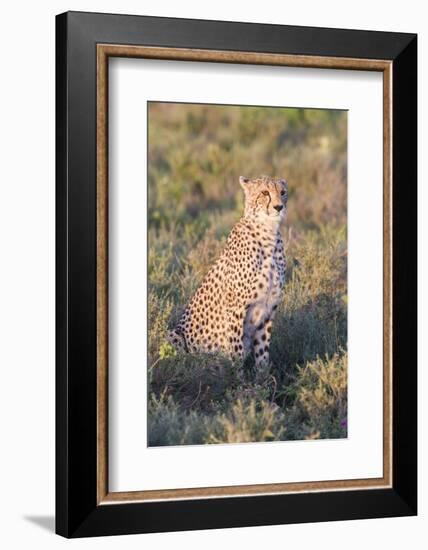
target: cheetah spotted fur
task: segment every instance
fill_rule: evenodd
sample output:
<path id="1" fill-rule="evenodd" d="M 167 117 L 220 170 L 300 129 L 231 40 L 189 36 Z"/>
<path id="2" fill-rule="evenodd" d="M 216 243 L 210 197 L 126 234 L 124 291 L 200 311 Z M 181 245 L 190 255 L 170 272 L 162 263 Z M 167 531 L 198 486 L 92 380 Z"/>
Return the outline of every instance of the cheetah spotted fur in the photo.
<path id="1" fill-rule="evenodd" d="M 168 340 L 175 348 L 189 352 L 220 352 L 232 357 L 242 358 L 253 352 L 256 365 L 268 363 L 273 318 L 280 299 L 285 280 L 286 263 L 283 244 L 279 228 L 287 210 L 288 186 L 285 180 L 263 176 L 253 179 L 240 176 L 240 183 L 245 195 L 245 210 L 243 216 L 232 229 L 223 252 L 207 274 L 187 306 L 176 327 L 168 333 Z"/>

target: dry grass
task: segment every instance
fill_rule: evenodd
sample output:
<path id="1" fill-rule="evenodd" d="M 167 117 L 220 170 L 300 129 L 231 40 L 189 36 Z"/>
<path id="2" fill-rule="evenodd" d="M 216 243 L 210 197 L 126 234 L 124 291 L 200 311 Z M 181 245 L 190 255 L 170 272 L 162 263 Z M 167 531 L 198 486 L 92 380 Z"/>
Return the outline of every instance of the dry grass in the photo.
<path id="1" fill-rule="evenodd" d="M 149 445 L 168 445 L 347 437 L 347 253 L 346 216 L 346 113 L 333 111 L 164 104 L 152 103 L 149 112 Z M 166 328 L 178 318 L 182 309 L 219 253 L 231 228 L 242 214 L 242 197 L 238 181 L 239 175 L 254 176 L 264 173 L 284 177 L 289 180 L 289 214 L 283 229 L 288 263 L 287 283 L 274 326 L 271 349 L 271 365 L 257 372 L 249 359 L 242 365 L 213 355 L 176 355 L 165 339 Z"/>

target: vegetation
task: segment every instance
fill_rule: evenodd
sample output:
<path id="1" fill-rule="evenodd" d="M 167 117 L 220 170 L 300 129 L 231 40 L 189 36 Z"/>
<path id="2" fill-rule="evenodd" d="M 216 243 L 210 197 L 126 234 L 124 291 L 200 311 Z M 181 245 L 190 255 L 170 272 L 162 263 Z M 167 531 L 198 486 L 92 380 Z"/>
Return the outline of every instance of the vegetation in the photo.
<path id="1" fill-rule="evenodd" d="M 150 445 L 169 445 L 332 438 L 347 437 L 347 285 L 346 182 L 347 128 L 346 113 L 337 111 L 278 108 L 217 106 L 151 103 L 149 107 L 149 169 L 148 173 L 149 229 L 149 301 L 148 433 Z M 256 370 L 250 357 L 242 364 L 217 355 L 202 354 L 194 355 L 178 354 L 165 340 L 166 329 L 178 319 L 185 305 L 218 255 L 232 226 L 242 216 L 243 198 L 238 179 L 240 175 L 252 177 L 262 174 L 284 177 L 289 181 L 289 209 L 283 229 L 288 264 L 286 289 L 273 326 L 270 366 Z"/>

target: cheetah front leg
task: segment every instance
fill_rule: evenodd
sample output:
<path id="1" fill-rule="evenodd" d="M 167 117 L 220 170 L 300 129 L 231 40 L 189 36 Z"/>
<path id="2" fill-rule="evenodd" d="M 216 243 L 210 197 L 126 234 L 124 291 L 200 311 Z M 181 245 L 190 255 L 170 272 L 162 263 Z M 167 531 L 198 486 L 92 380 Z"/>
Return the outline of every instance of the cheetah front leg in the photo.
<path id="1" fill-rule="evenodd" d="M 254 344 L 254 351 L 255 363 L 256 367 L 258 366 L 265 365 L 269 363 L 269 353 L 271 337 L 272 325 L 273 320 L 272 317 L 268 317 L 258 325 L 255 332 L 253 346 Z"/>

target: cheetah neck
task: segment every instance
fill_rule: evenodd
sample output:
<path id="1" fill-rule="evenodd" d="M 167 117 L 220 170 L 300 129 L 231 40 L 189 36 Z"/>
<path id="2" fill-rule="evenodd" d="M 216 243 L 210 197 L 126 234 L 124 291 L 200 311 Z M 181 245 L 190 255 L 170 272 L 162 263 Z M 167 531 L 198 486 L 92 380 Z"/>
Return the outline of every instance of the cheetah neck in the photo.
<path id="1" fill-rule="evenodd" d="M 280 233 L 280 220 L 274 219 L 261 219 L 255 216 L 248 215 L 243 217 L 243 221 L 255 229 L 262 230 L 264 234 L 269 236 L 275 239 Z"/>

